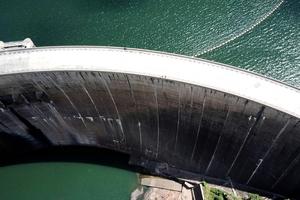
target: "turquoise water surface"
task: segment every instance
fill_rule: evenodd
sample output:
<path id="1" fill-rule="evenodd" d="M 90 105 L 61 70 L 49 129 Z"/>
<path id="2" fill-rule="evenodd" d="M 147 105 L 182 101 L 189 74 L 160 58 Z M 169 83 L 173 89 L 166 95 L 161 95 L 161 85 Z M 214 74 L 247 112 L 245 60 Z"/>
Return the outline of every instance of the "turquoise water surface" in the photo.
<path id="1" fill-rule="evenodd" d="M 212 1 L 206 0 L 107 0 L 67 0 L 63 1 L 53 0 L 29 0 L 25 1 L 15 0 L 0 0 L 0 39 L 5 41 L 20 40 L 30 36 L 37 46 L 54 45 L 94 45 L 142 48 L 195 56 L 229 64 L 260 73 L 298 87 L 300 87 L 300 0 L 216 0 Z"/>
<path id="2" fill-rule="evenodd" d="M 129 199 L 131 193 L 137 185 L 137 176 L 134 172 L 100 165 L 92 164 L 65 162 L 46 162 L 40 163 L 22 164 L 3 167 L 0 168 L 0 199 L 7 200 L 74 200 L 112 200 Z"/>

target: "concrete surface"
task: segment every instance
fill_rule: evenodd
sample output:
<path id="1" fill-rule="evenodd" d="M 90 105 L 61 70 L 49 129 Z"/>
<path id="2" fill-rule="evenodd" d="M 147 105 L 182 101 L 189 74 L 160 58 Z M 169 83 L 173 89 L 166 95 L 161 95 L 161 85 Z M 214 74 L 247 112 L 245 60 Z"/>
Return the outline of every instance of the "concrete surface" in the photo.
<path id="1" fill-rule="evenodd" d="M 84 47 L 48 47 L 0 52 L 0 59 L 0 154 L 17 151 L 22 151 L 52 145 L 92 145 L 124 152 L 136 156 L 140 156 L 203 175 L 221 179 L 231 178 L 232 182 L 282 194 L 299 197 L 300 181 L 300 136 L 299 132 L 300 100 L 299 90 L 248 72 L 206 61 L 179 56 L 131 49 Z"/>
<path id="2" fill-rule="evenodd" d="M 159 177 L 151 176 L 140 176 L 140 184 L 144 186 L 159 188 L 164 189 L 170 190 L 177 191 L 181 192 L 182 190 L 182 185 L 179 183 L 172 180 L 167 179 Z"/>

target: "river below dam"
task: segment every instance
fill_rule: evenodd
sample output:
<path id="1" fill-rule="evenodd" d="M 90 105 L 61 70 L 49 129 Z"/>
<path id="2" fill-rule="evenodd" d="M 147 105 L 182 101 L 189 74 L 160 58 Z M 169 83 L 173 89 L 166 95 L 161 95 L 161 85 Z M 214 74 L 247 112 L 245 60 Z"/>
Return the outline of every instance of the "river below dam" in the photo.
<path id="1" fill-rule="evenodd" d="M 85 199 L 92 200 L 97 200 L 101 199 L 110 200 L 129 199 L 131 192 L 135 189 L 137 180 L 137 175 L 133 172 L 112 167 L 100 165 L 83 163 L 61 162 L 41 162 L 39 163 L 22 164 L 10 166 L 1 167 L 0 172 L 0 195 L 1 199 L 10 200 L 36 200 L 40 199 L 47 200 L 81 200 Z"/>
<path id="2" fill-rule="evenodd" d="M 23 40 L 28 37 L 32 39 L 36 46 L 71 45 L 89 45 L 112 46 L 138 48 L 162 51 L 202 58 L 228 64 L 273 78 L 295 87 L 300 87 L 300 0 L 217 0 L 213 1 L 205 0 L 115 0 L 67 0 L 63 1 L 53 0 L 40 1 L 36 0 L 1 0 L 0 5 L 0 40 L 5 41 Z M 129 194 L 133 190 L 137 180 L 135 173 L 128 170 L 98 164 L 54 162 L 45 162 L 41 163 L 22 164 L 0 167 L 0 199 L 119 199 L 129 199 Z"/>

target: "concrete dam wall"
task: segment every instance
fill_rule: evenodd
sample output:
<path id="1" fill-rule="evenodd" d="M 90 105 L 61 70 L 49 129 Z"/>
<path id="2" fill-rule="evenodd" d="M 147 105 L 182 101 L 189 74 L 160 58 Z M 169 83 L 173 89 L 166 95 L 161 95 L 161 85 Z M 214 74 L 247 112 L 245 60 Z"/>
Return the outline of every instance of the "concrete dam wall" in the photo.
<path id="1" fill-rule="evenodd" d="M 0 154 L 36 149 L 53 145 L 88 145 L 102 147 L 164 163 L 174 167 L 210 177 L 226 180 L 230 177 L 233 182 L 264 190 L 286 195 L 299 197 L 300 181 L 300 122 L 300 95 L 299 90 L 257 75 L 230 67 L 202 60 L 175 55 L 132 49 L 89 47 L 47 47 L 20 50 L 0 51 Z"/>

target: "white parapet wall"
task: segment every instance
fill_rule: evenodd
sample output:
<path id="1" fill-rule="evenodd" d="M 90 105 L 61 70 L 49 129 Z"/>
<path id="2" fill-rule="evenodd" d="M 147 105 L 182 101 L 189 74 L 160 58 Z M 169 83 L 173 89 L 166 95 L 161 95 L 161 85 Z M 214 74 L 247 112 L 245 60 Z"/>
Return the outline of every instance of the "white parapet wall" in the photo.
<path id="1" fill-rule="evenodd" d="M 107 47 L 48 47 L 28 49 L 12 51 L 0 52 L 0 75 L 19 73 L 50 71 L 90 71 L 115 72 L 142 75 L 172 80 L 202 86 L 238 96 L 263 104 L 294 116 L 300 118 L 300 94 L 299 90 L 273 80 L 242 70 L 232 67 L 204 60 L 171 54 L 144 50 Z"/>

